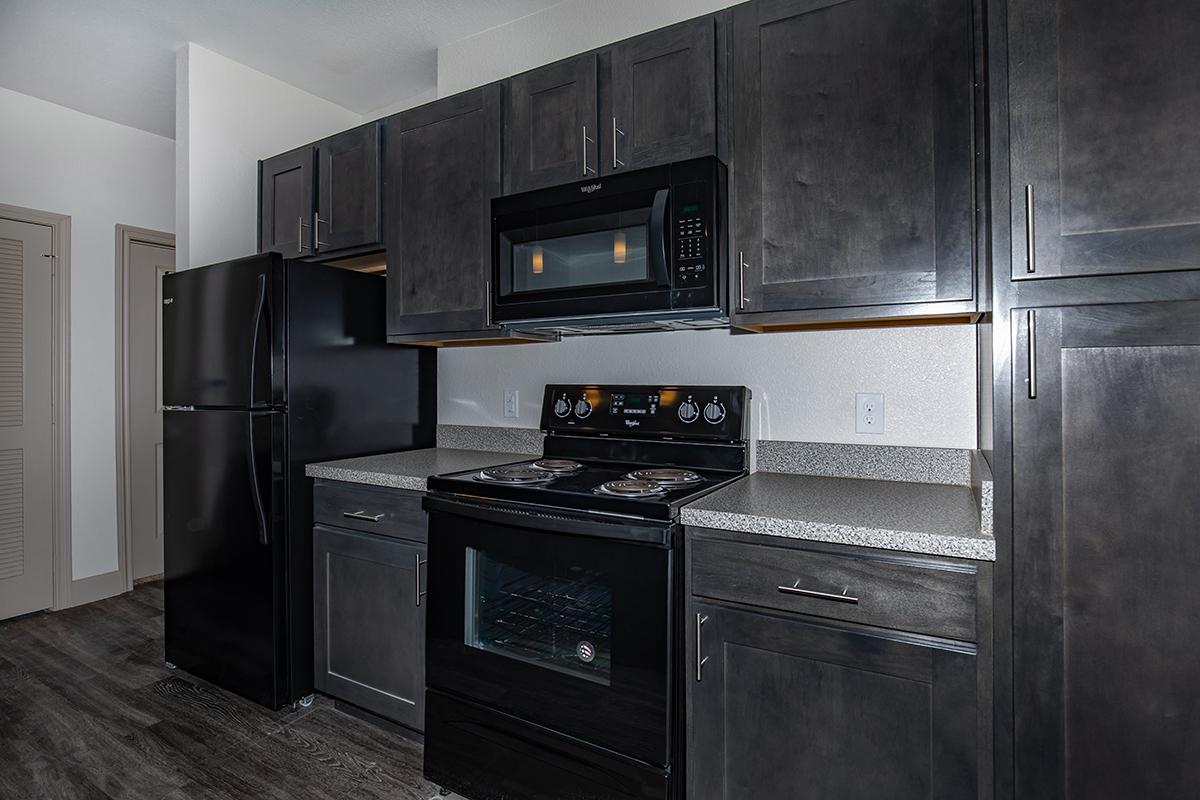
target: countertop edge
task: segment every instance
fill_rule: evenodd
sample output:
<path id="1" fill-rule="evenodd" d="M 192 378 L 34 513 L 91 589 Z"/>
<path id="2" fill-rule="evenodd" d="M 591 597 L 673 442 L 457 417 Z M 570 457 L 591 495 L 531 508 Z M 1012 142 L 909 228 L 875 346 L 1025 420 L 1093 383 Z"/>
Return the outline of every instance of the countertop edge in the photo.
<path id="1" fill-rule="evenodd" d="M 681 521 L 684 525 L 793 539 L 797 539 L 980 561 L 996 561 L 995 540 L 988 538 L 869 528 L 830 523 L 821 523 L 684 507 L 681 513 Z"/>

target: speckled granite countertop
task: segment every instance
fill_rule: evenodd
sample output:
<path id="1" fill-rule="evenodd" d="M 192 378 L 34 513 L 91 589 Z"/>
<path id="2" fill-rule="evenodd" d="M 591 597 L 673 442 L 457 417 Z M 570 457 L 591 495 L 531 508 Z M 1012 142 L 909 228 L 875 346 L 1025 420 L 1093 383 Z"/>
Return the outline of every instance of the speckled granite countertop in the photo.
<path id="1" fill-rule="evenodd" d="M 977 560 L 995 560 L 995 543 L 988 524 L 981 530 L 980 506 L 971 487 L 761 472 L 756 472 L 683 508 L 681 519 L 685 525 Z"/>
<path id="2" fill-rule="evenodd" d="M 334 461 L 307 464 L 306 475 L 313 478 L 419 491 L 426 491 L 426 479 L 431 476 L 519 461 L 528 460 L 528 455 L 513 453 L 439 447 Z"/>

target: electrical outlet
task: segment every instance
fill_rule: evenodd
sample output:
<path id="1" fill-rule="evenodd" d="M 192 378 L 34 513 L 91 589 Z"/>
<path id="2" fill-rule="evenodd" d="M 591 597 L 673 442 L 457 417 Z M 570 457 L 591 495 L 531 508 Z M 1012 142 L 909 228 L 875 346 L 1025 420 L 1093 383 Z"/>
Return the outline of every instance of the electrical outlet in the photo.
<path id="1" fill-rule="evenodd" d="M 505 389 L 504 394 L 503 409 L 504 417 L 509 418 L 519 418 L 519 391 L 516 389 Z"/>
<path id="2" fill-rule="evenodd" d="M 882 434 L 884 430 L 884 395 L 872 393 L 856 393 L 856 433 L 865 434 Z"/>

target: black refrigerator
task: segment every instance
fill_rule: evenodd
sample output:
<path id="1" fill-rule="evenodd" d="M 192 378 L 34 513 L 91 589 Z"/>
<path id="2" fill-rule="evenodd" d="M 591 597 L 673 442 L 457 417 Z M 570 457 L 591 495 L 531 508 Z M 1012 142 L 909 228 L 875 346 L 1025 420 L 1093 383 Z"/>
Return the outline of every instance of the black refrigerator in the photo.
<path id="1" fill-rule="evenodd" d="M 307 462 L 434 446 L 436 417 L 436 354 L 429 349 L 399 347 L 385 343 L 385 289 L 383 277 L 263 255 L 168 274 L 163 281 L 163 420 L 165 656 L 168 663 L 271 708 L 280 708 L 313 692 L 312 481 L 303 474 Z"/>

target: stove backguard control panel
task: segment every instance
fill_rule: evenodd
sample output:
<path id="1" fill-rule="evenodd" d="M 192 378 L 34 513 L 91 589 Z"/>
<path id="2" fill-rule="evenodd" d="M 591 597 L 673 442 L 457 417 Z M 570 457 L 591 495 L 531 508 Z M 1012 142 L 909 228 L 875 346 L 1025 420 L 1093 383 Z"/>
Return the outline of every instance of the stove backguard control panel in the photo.
<path id="1" fill-rule="evenodd" d="M 750 390 L 746 387 L 728 386 L 666 386 L 556 385 L 546 385 L 542 408 L 541 429 L 551 433 L 603 434 L 626 437 L 646 436 L 703 440 L 740 441 L 748 438 Z"/>

